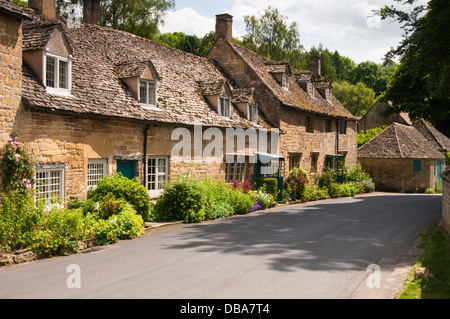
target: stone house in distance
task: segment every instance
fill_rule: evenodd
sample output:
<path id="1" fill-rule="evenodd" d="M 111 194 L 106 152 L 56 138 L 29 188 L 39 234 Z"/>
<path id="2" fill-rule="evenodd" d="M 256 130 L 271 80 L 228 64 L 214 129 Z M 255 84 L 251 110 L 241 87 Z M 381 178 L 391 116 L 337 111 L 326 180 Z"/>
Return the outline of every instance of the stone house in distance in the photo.
<path id="1" fill-rule="evenodd" d="M 5 0 L 0 0 L 1 66 L 4 71 L 0 77 L 0 115 L 1 127 L 0 142 L 4 145 L 12 132 L 33 151 L 37 159 L 36 175 L 38 196 L 47 200 L 54 197 L 65 202 L 72 197 L 86 198 L 89 187 L 94 187 L 101 177 L 118 172 L 130 178 L 137 177 L 153 197 L 161 194 L 163 183 L 184 174 L 230 181 L 251 177 L 256 169 L 249 159 L 259 153 L 277 160 L 287 157 L 291 167 L 299 165 L 312 171 L 321 171 L 328 156 L 344 155 L 347 164 L 356 163 L 356 121 L 331 94 L 331 83 L 320 78 L 320 67 L 315 74 L 299 72 L 290 68 L 288 64 L 265 60 L 233 44 L 228 46 L 255 60 L 258 67 L 263 63 L 264 74 L 251 63 L 244 67 L 253 81 L 240 81 L 232 70 L 221 64 L 216 55 L 223 39 L 219 36 L 208 57 L 198 57 L 125 32 L 99 26 L 98 0 L 84 0 L 85 22 L 71 28 L 65 19 L 56 16 L 55 1 L 37 0 L 29 1 L 29 7 L 19 6 Z M 244 146 L 245 162 L 237 160 L 242 151 L 235 146 L 231 149 L 218 148 L 222 156 L 200 154 L 200 161 L 196 152 L 199 143 L 203 150 L 214 136 L 225 146 L 228 130 L 253 130 L 266 140 L 267 149 L 252 149 L 248 141 Z M 184 137 L 190 143 L 181 152 L 173 152 Z M 276 80 L 288 81 L 288 88 L 281 87 Z M 206 137 L 209 129 L 222 134 Z M 266 154 L 274 144 L 279 146 L 272 154 Z M 225 55 L 229 51 L 224 45 Z"/>
<path id="2" fill-rule="evenodd" d="M 409 126 L 397 123 L 394 123 L 371 140 L 358 149 L 358 161 L 360 161 L 363 168 L 373 179 L 376 185 L 377 190 L 406 192 L 423 191 L 427 188 L 435 189 L 437 184 L 441 179 L 441 175 L 445 156 L 432 144 L 413 126 Z"/>
<path id="3" fill-rule="evenodd" d="M 358 122 L 358 133 L 364 132 L 370 129 L 381 127 L 388 127 L 393 123 L 397 123 L 405 125 L 412 125 L 412 122 L 407 113 L 393 114 L 386 118 L 380 114 L 388 108 L 393 106 L 391 102 L 383 102 L 377 101 L 366 113 Z"/>
<path id="4" fill-rule="evenodd" d="M 291 68 L 288 62 L 274 61 L 263 57 L 237 44 L 232 41 L 232 16 L 228 14 L 216 15 L 216 33 L 215 42 L 205 56 L 211 60 L 218 66 L 230 81 L 241 87 L 254 87 L 256 103 L 272 125 L 280 130 L 280 155 L 286 159 L 286 170 L 299 166 L 313 174 L 322 171 L 327 164 L 332 165 L 335 158 L 341 158 L 348 165 L 356 164 L 357 158 L 357 119 L 333 96 L 332 91 L 331 81 L 321 78 L 320 58 L 312 58 L 311 63 L 311 72 L 302 72 Z"/>

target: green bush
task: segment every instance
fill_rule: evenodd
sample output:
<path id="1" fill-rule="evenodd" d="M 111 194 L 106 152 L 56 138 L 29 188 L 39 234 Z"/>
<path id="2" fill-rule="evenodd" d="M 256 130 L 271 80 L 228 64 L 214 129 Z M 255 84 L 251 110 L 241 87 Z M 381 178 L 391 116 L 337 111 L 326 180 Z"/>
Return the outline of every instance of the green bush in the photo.
<path id="1" fill-rule="evenodd" d="M 331 198 L 335 198 L 339 196 L 339 184 L 335 183 L 331 183 L 326 190 L 327 190 L 328 194 Z"/>
<path id="2" fill-rule="evenodd" d="M 435 191 L 434 190 L 430 188 L 426 188 L 424 192 L 426 194 L 435 194 Z"/>
<path id="3" fill-rule="evenodd" d="M 1 194 L 0 219 L 0 249 L 11 251 L 11 250 L 25 248 L 28 243 L 27 232 L 40 221 L 40 214 L 35 212 L 35 208 L 34 199 L 32 193 L 28 192 L 24 194 L 21 191 L 17 190 L 16 191 L 6 192 Z"/>
<path id="4" fill-rule="evenodd" d="M 253 185 L 255 190 L 258 190 L 264 188 L 264 192 L 274 197 L 272 198 L 277 198 L 278 194 L 278 180 L 275 178 L 256 178 L 254 179 L 253 180 Z"/>
<path id="5" fill-rule="evenodd" d="M 232 216 L 234 214 L 234 210 L 232 206 L 228 203 L 226 202 L 214 201 L 210 206 L 207 213 L 206 218 L 212 219 L 225 218 Z"/>
<path id="6" fill-rule="evenodd" d="M 95 190 L 89 194 L 88 199 L 97 202 L 102 202 L 105 197 L 113 195 L 117 199 L 123 199 L 132 205 L 136 211 L 136 213 L 142 217 L 144 221 L 149 221 L 151 217 L 152 207 L 151 199 L 150 198 L 145 187 L 139 184 L 138 178 L 131 180 L 120 174 L 106 176 L 99 181 Z"/>
<path id="7" fill-rule="evenodd" d="M 52 256 L 63 255 L 73 253 L 77 253 L 79 249 L 79 243 L 90 237 L 91 233 L 91 227 L 86 221 L 81 210 L 74 210 L 53 208 L 49 212 L 44 214 L 38 223 L 27 232 L 28 247 L 35 252 L 45 256 Z"/>
<path id="8" fill-rule="evenodd" d="M 305 201 L 316 201 L 319 199 L 319 195 L 316 189 L 312 187 L 306 187 L 303 196 Z"/>
<path id="9" fill-rule="evenodd" d="M 328 188 L 330 185 L 331 184 L 335 182 L 335 172 L 333 169 L 327 168 L 324 172 L 317 177 L 317 184 L 319 188 Z"/>
<path id="10" fill-rule="evenodd" d="M 199 181 L 192 179 L 183 179 L 170 183 L 165 186 L 164 192 L 161 198 L 159 198 L 154 208 L 154 220 L 167 221 L 183 220 L 186 222 L 201 222 L 206 216 L 204 208 L 207 202 L 205 191 L 205 189 Z"/>
<path id="11" fill-rule="evenodd" d="M 308 175 L 306 171 L 299 167 L 297 167 L 290 171 L 287 176 L 285 182 L 285 189 L 290 190 L 290 198 L 294 200 L 302 200 L 305 189 L 309 182 Z"/>
<path id="12" fill-rule="evenodd" d="M 344 167 L 343 181 L 344 183 L 353 182 L 361 182 L 369 180 L 371 181 L 372 180 L 368 174 L 363 170 L 361 165 L 362 164 L 358 163 L 351 168 L 347 167 Z"/>
<path id="13" fill-rule="evenodd" d="M 232 206 L 235 214 L 241 215 L 249 213 L 249 212 L 253 205 L 255 201 L 253 196 L 252 195 L 248 193 L 244 193 L 240 190 L 230 190 L 229 193 L 228 199 L 228 203 Z"/>
<path id="14" fill-rule="evenodd" d="M 357 186 L 353 185 L 355 184 L 348 183 L 343 184 L 339 185 L 338 192 L 338 196 L 343 197 L 353 197 L 356 195 L 357 191 Z"/>

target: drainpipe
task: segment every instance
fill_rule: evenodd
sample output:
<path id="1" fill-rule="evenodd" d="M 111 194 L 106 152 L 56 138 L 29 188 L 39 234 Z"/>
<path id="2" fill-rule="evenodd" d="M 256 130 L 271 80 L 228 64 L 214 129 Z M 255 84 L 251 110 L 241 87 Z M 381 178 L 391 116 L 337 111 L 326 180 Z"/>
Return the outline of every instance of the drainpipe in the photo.
<path id="1" fill-rule="evenodd" d="M 340 123 L 339 119 L 337 119 L 336 132 L 336 155 L 340 154 L 339 153 L 339 121 Z"/>
<path id="2" fill-rule="evenodd" d="M 147 149 L 148 131 L 150 127 L 150 125 L 148 124 L 144 127 L 143 134 L 144 139 L 143 137 L 144 142 L 143 149 L 143 159 L 144 165 L 143 169 L 144 175 L 144 185 L 147 189 Z"/>

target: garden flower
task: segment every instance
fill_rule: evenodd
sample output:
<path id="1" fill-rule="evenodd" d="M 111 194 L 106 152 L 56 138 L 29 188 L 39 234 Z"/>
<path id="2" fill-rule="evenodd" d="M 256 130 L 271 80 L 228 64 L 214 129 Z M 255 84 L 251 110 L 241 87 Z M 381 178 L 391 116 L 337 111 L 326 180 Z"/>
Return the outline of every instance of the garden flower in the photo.
<path id="1" fill-rule="evenodd" d="M 14 156 L 17 162 L 19 161 L 20 155 L 19 154 L 15 154 Z"/>

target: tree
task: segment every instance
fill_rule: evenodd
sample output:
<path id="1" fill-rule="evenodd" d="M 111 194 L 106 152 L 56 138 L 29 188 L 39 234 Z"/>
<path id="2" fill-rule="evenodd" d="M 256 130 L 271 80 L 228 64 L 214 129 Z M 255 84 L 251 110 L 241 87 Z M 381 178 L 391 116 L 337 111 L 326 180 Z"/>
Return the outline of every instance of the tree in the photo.
<path id="1" fill-rule="evenodd" d="M 303 48 L 300 44 L 300 40 L 297 22 L 288 25 L 286 21 L 286 17 L 282 16 L 278 10 L 269 6 L 260 17 L 245 15 L 244 19 L 246 26 L 247 35 L 243 37 L 243 45 L 249 49 L 263 56 L 277 61 L 286 60 L 291 56 L 298 54 Z"/>
<path id="2" fill-rule="evenodd" d="M 361 82 L 359 82 L 355 85 L 349 83 L 345 81 L 340 83 L 338 82 L 333 84 L 333 93 L 340 102 L 355 116 L 363 116 L 370 108 L 376 101 L 375 96 L 375 92 L 370 88 Z"/>
<path id="3" fill-rule="evenodd" d="M 167 10 L 174 8 L 175 4 L 175 0 L 100 0 L 101 6 L 100 25 L 110 27 L 115 29 L 129 32 L 136 35 L 151 39 L 156 39 L 159 34 L 158 26 L 164 22 L 164 16 Z M 82 5 L 83 0 L 56 0 L 58 15 L 67 16 L 67 7 L 71 4 L 77 4 Z"/>
<path id="4" fill-rule="evenodd" d="M 393 102 L 394 107 L 387 111 L 385 116 L 396 112 L 408 112 L 412 119 L 424 118 L 449 137 L 450 135 L 450 27 L 447 20 L 450 15 L 450 2 L 446 0 L 431 0 L 425 5 L 416 5 L 410 13 L 391 7 L 385 6 L 380 12 L 382 19 L 392 18 L 401 24 L 405 32 L 402 41 L 397 48 L 392 49 L 386 56 L 390 58 L 396 56 L 400 58 L 400 66 L 396 69 L 392 80 L 389 84 L 383 100 Z M 408 0 L 403 3 L 414 4 L 417 0 Z"/>

